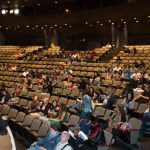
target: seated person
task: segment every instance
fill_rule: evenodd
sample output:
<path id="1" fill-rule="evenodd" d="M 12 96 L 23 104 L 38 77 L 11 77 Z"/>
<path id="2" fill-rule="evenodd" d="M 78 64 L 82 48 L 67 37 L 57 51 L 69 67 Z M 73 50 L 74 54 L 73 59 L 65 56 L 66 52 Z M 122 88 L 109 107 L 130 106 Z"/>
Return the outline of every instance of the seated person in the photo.
<path id="1" fill-rule="evenodd" d="M 54 150 L 73 150 L 71 146 L 69 145 L 68 141 L 70 137 L 70 135 L 68 131 L 63 131 L 61 134 L 61 138 L 59 139 L 61 139 L 59 143 L 57 145 Z"/>
<path id="2" fill-rule="evenodd" d="M 59 110 L 58 102 L 54 100 L 51 105 L 49 110 L 48 111 L 48 116 L 51 118 L 56 118 L 58 114 Z"/>
<path id="3" fill-rule="evenodd" d="M 79 122 L 80 130 L 86 134 L 87 135 L 89 135 L 91 130 L 91 122 L 89 118 L 90 117 L 85 117 L 85 118 L 80 120 Z"/>
<path id="4" fill-rule="evenodd" d="M 67 113 L 66 108 L 66 107 L 64 103 L 61 103 L 60 106 L 57 117 L 55 118 L 50 118 L 50 121 L 51 125 L 58 125 L 56 126 L 61 127 L 61 122 L 64 121 L 65 121 L 66 115 L 66 111 Z"/>
<path id="5" fill-rule="evenodd" d="M 32 103 L 30 109 L 29 108 L 29 113 L 38 111 L 40 109 L 39 105 L 39 101 L 37 96 L 35 95 L 32 99 Z"/>
<path id="6" fill-rule="evenodd" d="M 81 150 L 85 148 L 85 145 L 88 139 L 87 135 L 83 132 L 80 130 L 80 126 L 78 124 L 72 127 L 70 127 L 69 132 L 71 136 L 69 140 L 69 144 L 75 149 L 73 150 Z"/>
<path id="7" fill-rule="evenodd" d="M 39 108 L 40 106 L 39 111 L 45 114 L 46 115 L 48 115 L 48 111 L 50 107 L 49 100 L 49 98 L 44 98 L 43 102 L 39 103 Z"/>
<path id="8" fill-rule="evenodd" d="M 60 140 L 60 133 L 54 129 L 52 127 L 50 130 L 50 133 L 44 138 L 38 141 L 33 143 L 30 147 L 30 148 L 26 150 L 54 150 L 57 144 Z"/>
<path id="9" fill-rule="evenodd" d="M 11 95 L 6 91 L 3 91 L 2 94 L 2 99 L 1 97 L 0 101 L 1 104 L 5 104 L 11 99 Z"/>
<path id="10" fill-rule="evenodd" d="M 136 97 L 135 100 L 136 101 L 137 101 L 144 102 L 142 101 L 146 102 L 144 101 L 148 102 L 150 99 L 150 85 L 149 84 L 145 84 L 144 87 L 144 92 Z"/>
<path id="11" fill-rule="evenodd" d="M 150 105 L 149 108 L 143 115 L 141 119 L 142 120 L 142 124 L 140 128 L 140 135 L 142 135 L 142 136 L 146 134 L 150 135 Z"/>
<path id="12" fill-rule="evenodd" d="M 111 88 L 110 87 L 109 92 L 106 97 L 104 101 L 103 102 L 105 108 L 110 109 L 111 109 L 113 104 L 115 103 L 116 99 L 115 94 L 114 96 L 115 89 L 113 88 Z"/>
<path id="13" fill-rule="evenodd" d="M 18 96 L 17 98 L 17 93 L 13 93 L 12 97 L 7 103 L 10 107 L 14 104 L 18 104 L 19 100 Z"/>

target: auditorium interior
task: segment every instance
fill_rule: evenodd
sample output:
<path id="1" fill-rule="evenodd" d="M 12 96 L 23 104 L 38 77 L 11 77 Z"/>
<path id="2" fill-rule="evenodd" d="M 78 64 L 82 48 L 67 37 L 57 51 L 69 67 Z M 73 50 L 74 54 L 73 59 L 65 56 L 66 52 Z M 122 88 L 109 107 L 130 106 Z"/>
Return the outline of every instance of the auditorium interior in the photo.
<path id="1" fill-rule="evenodd" d="M 85 149 L 90 150 L 149 150 L 150 142 L 150 0 L 0 0 L 0 150 L 81 150 Z"/>

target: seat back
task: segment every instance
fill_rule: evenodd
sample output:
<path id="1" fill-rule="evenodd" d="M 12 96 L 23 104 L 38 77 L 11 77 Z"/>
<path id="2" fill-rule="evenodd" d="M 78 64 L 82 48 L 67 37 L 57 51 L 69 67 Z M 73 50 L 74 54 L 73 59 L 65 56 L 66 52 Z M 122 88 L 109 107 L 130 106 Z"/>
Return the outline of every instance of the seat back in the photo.
<path id="1" fill-rule="evenodd" d="M 14 109 L 10 109 L 10 110 L 8 114 L 8 118 L 15 118 L 18 112 L 18 110 Z"/>
<path id="2" fill-rule="evenodd" d="M 43 123 L 40 127 L 37 133 L 39 137 L 40 136 L 46 136 L 48 132 L 49 128 L 48 125 L 47 125 Z"/>
<path id="3" fill-rule="evenodd" d="M 70 125 L 74 125 L 78 124 L 79 120 L 79 116 L 75 115 L 71 115 L 68 121 L 69 126 Z"/>
<path id="4" fill-rule="evenodd" d="M 40 128 L 41 122 L 40 120 L 36 119 L 34 119 L 31 125 L 30 130 L 32 130 L 36 131 Z"/>
<path id="5" fill-rule="evenodd" d="M 107 147 L 108 146 L 112 145 L 111 144 L 111 142 L 113 137 L 112 133 L 106 130 L 104 130 L 104 134 Z"/>
<path id="6" fill-rule="evenodd" d="M 30 126 L 33 120 L 33 117 L 29 115 L 25 116 L 25 118 L 23 122 L 23 125 L 28 126 Z"/>
<path id="7" fill-rule="evenodd" d="M 142 122 L 142 121 L 136 118 L 132 118 L 134 117 L 130 118 L 128 122 L 130 123 L 128 124 L 131 124 L 132 129 L 134 129 L 139 130 L 141 126 Z"/>
<path id="8" fill-rule="evenodd" d="M 2 106 L 1 115 L 7 115 L 9 113 L 10 107 L 8 105 L 4 105 Z"/>
<path id="9" fill-rule="evenodd" d="M 95 108 L 94 113 L 96 116 L 104 116 L 105 112 L 105 108 L 99 106 Z"/>
<path id="10" fill-rule="evenodd" d="M 19 112 L 16 117 L 16 121 L 22 122 L 24 120 L 25 114 L 26 113 L 20 112 Z"/>

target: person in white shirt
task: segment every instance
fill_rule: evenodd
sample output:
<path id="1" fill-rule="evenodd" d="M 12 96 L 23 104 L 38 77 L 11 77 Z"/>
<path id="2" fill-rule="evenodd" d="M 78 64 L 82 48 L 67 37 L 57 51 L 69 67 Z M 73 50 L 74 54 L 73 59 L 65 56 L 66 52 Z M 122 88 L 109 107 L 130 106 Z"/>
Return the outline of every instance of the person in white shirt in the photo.
<path id="1" fill-rule="evenodd" d="M 73 150 L 71 146 L 69 145 L 68 141 L 70 137 L 70 135 L 68 131 L 63 131 L 61 134 L 61 140 L 57 145 L 54 150 Z"/>

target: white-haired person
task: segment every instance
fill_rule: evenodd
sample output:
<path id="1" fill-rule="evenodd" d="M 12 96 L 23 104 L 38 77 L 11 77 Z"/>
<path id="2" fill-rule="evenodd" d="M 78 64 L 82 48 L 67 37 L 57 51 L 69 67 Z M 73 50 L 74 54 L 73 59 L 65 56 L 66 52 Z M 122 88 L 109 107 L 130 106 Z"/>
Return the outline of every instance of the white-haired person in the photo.
<path id="1" fill-rule="evenodd" d="M 70 137 L 70 135 L 68 131 L 63 131 L 61 134 L 61 139 L 59 143 L 57 145 L 54 150 L 73 150 L 73 148 L 69 145 L 68 141 Z"/>

